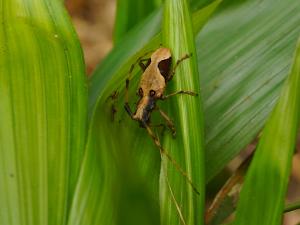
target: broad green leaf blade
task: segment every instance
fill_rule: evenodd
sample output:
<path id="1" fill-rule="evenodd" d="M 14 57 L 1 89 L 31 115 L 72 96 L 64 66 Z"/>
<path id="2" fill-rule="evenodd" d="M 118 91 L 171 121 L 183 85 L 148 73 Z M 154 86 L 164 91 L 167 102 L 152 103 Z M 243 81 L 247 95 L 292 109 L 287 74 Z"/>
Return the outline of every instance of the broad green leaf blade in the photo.
<path id="1" fill-rule="evenodd" d="M 125 37 L 127 32 L 129 31 L 136 25 L 146 18 L 161 5 L 162 0 L 138 0 L 140 1 L 132 0 L 117 0 L 117 6 L 114 30 L 114 43 L 118 43 Z"/>
<path id="2" fill-rule="evenodd" d="M 122 41 L 121 45 L 119 45 L 111 51 L 108 55 L 96 69 L 93 75 L 91 76 L 89 92 L 89 116 L 91 117 L 103 92 L 104 87 L 108 82 L 116 73 L 120 73 L 124 76 L 126 76 L 132 63 L 134 63 L 135 59 L 127 60 L 130 58 L 139 50 L 145 46 L 159 30 L 160 26 L 161 16 L 161 11 L 157 10 L 147 18 L 138 26 L 127 35 Z M 127 68 L 121 68 L 127 64 Z M 154 43 L 150 48 L 156 45 Z"/>
<path id="3" fill-rule="evenodd" d="M 91 80 L 90 91 L 90 127 L 85 157 L 70 216 L 68 225 L 85 224 L 117 224 L 140 225 L 142 220 L 144 225 L 159 224 L 160 219 L 159 212 L 159 184 L 160 156 L 158 151 L 145 131 L 129 118 L 124 109 L 124 95 L 125 81 L 128 76 L 128 72 L 132 64 L 147 51 L 158 48 L 160 43 L 160 36 L 156 36 L 148 45 L 147 43 L 158 31 L 158 27 L 147 20 L 145 24 L 141 24 L 138 29 L 132 31 L 108 56 L 102 64 L 98 67 Z M 197 31 L 202 27 L 219 2 L 202 10 L 202 17 L 198 12 Z M 130 101 L 134 107 L 136 86 L 140 76 L 137 68 L 133 74 L 133 78 L 130 84 Z M 120 95 L 114 100 L 107 98 L 117 90 Z M 116 106 L 117 112 L 112 122 L 112 105 Z M 160 15 L 156 14 L 151 22 L 155 23 Z M 135 53 L 144 46 L 138 53 Z"/>
<path id="4" fill-rule="evenodd" d="M 131 196 L 139 196 L 140 199 L 145 199 L 149 195 L 148 191 L 145 195 L 145 184 L 140 185 L 138 191 L 132 183 L 138 182 L 142 172 L 144 178 L 149 177 L 158 179 L 158 175 L 153 177 L 153 171 L 158 171 L 159 158 L 155 157 L 153 150 L 144 148 L 137 150 L 139 146 L 143 146 L 147 143 L 151 142 L 147 137 L 138 139 L 134 143 L 135 135 L 139 135 L 137 131 L 137 127 L 128 117 L 124 117 L 123 100 L 124 90 L 117 100 L 121 99 L 116 117 L 112 122 L 111 108 L 115 101 L 107 97 L 120 89 L 124 89 L 125 85 L 125 81 L 130 65 L 136 60 L 132 56 L 136 51 L 142 47 L 158 32 L 161 12 L 157 11 L 147 19 L 144 23 L 133 30 L 123 39 L 121 44 L 111 52 L 96 71 L 102 71 L 91 77 L 89 105 L 90 113 L 90 123 L 86 153 L 83 163 L 80 178 L 68 223 L 69 225 L 84 224 L 131 224 L 129 225 L 139 224 L 142 219 L 147 224 L 157 224 L 159 216 L 158 211 L 159 206 L 150 206 L 157 203 L 147 200 L 147 204 L 140 202 L 148 207 L 146 211 L 140 204 L 132 204 L 135 199 Z M 131 176 L 128 170 L 132 166 L 136 172 Z M 154 184 L 150 191 L 155 193 Z M 130 146 L 133 142 L 135 145 L 135 149 Z M 123 115 L 123 119 L 120 121 L 120 114 Z M 137 166 L 138 163 L 147 167 Z M 139 216 L 132 216 L 133 212 Z M 149 174 L 145 175 L 144 169 Z M 140 172 L 137 168 L 143 168 Z M 128 162 L 130 166 L 126 166 Z"/>
<path id="5" fill-rule="evenodd" d="M 81 49 L 79 43 L 61 2 L 49 0 L 35 0 L 31 1 L 23 0 L 3 0 L 0 4 L 0 115 L 0 225 L 47 225 L 65 224 L 68 212 L 68 207 L 72 198 L 84 149 L 87 113 L 87 94 L 85 80 L 85 71 Z"/>
<path id="6" fill-rule="evenodd" d="M 203 224 L 203 219 L 205 186 L 204 169 L 204 154 L 203 117 L 197 61 L 197 57 L 195 47 L 194 34 L 187 0 L 166 0 L 164 12 L 164 17 L 162 34 L 165 46 L 171 49 L 173 65 L 186 54 L 191 54 L 191 57 L 183 61 L 176 69 L 174 79 L 168 84 L 173 88 L 167 87 L 167 92 L 171 93 L 182 90 L 187 90 L 195 92 L 200 96 L 187 96 L 182 95 L 174 96 L 170 103 L 168 112 L 174 120 L 177 132 L 175 140 L 170 135 L 164 138 L 164 147 L 166 152 L 171 155 L 186 173 L 188 178 L 184 177 L 164 155 L 162 155 L 163 159 L 161 170 L 160 195 L 161 213 L 161 224 Z M 192 186 L 186 181 L 190 178 L 199 192 L 199 196 L 194 192 Z M 179 216 L 180 212 L 183 215 Z"/>
<path id="7" fill-rule="evenodd" d="M 111 77 L 115 76 L 117 73 L 127 74 L 131 65 L 135 62 L 136 58 L 142 55 L 146 52 L 154 49 L 161 44 L 161 37 L 159 31 L 161 19 L 161 9 L 154 12 L 126 36 L 120 45 L 116 46 L 101 63 L 91 77 L 89 92 L 89 113 L 90 117 L 96 106 L 97 101 L 101 95 L 104 87 Z M 221 0 L 215 0 L 213 3 L 202 9 L 197 10 L 193 15 L 193 24 L 195 33 L 198 33 L 199 31 L 206 23 L 221 2 Z M 124 67 L 124 64 L 127 68 L 127 71 Z"/>
<path id="8" fill-rule="evenodd" d="M 197 48 L 199 59 L 199 68 L 203 75 L 201 84 L 205 111 L 206 175 L 207 182 L 218 173 L 244 147 L 253 140 L 262 127 L 277 97 L 282 83 L 287 73 L 291 61 L 294 45 L 300 32 L 300 13 L 300 2 L 291 0 L 279 1 L 275 5 L 272 0 L 254 0 L 236 1 L 227 1 L 219 7 L 219 10 L 197 38 Z"/>
<path id="9" fill-rule="evenodd" d="M 219 10 L 197 38 L 197 48 L 199 59 L 199 67 L 203 74 L 201 82 L 205 113 L 206 171 L 207 182 L 213 177 L 244 147 L 253 140 L 262 127 L 277 97 L 282 83 L 287 73 L 291 60 L 293 49 L 300 31 L 299 22 L 300 24 L 300 2 L 291 0 L 279 1 L 275 5 L 272 0 L 249 0 L 245 1 L 234 0 L 225 2 L 219 8 Z M 94 73 L 99 78 L 108 73 Z M 95 93 L 96 85 L 91 93 Z"/>
<path id="10" fill-rule="evenodd" d="M 299 125 L 300 115 L 300 42 L 299 40 L 292 69 L 279 97 L 278 101 L 267 122 L 245 180 L 238 205 L 236 219 L 234 224 L 239 225 L 249 224 L 278 225 L 282 223 L 282 214 L 284 207 L 284 201 L 291 168 L 291 164 L 296 142 L 297 133 Z"/>
<path id="11" fill-rule="evenodd" d="M 206 155 L 206 176 L 207 182 L 214 176 L 235 156 L 248 144 L 252 141 L 261 129 L 277 98 L 281 85 L 287 74 L 292 58 L 294 46 L 300 33 L 300 2 L 292 0 L 281 1 L 265 0 L 249 0 L 245 1 L 233 0 L 224 2 L 215 15 L 208 23 L 197 39 L 199 62 L 199 68 L 203 73 L 201 84 L 204 104 Z"/>

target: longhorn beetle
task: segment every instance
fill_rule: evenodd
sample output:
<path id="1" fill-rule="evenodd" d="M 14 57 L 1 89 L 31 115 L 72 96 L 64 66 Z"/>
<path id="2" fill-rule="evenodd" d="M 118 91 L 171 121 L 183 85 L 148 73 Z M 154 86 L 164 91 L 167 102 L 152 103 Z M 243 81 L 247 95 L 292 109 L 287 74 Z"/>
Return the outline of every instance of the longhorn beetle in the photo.
<path id="1" fill-rule="evenodd" d="M 145 128 L 152 139 L 162 154 L 164 154 L 175 167 L 187 180 L 198 195 L 199 193 L 189 176 L 181 167 L 162 147 L 158 138 L 154 133 L 151 128 L 150 120 L 151 114 L 154 110 L 157 110 L 165 120 L 173 135 L 176 133 L 174 124 L 170 118 L 155 104 L 159 100 L 165 100 L 178 94 L 185 94 L 194 96 L 198 96 L 195 92 L 181 90 L 167 95 L 164 94 L 166 86 L 172 79 L 175 74 L 175 70 L 181 62 L 190 57 L 189 55 L 185 55 L 177 61 L 173 68 L 171 67 L 172 59 L 170 48 L 160 47 L 151 55 L 151 58 L 145 59 L 138 58 L 139 65 L 143 71 L 139 85 L 138 91 L 139 99 L 135 112 L 133 113 L 129 105 L 128 97 L 128 93 L 130 78 L 126 79 L 126 97 L 124 108 L 132 119 L 138 121 L 141 127 Z M 130 69 L 129 74 L 133 71 L 135 64 L 133 64 Z"/>

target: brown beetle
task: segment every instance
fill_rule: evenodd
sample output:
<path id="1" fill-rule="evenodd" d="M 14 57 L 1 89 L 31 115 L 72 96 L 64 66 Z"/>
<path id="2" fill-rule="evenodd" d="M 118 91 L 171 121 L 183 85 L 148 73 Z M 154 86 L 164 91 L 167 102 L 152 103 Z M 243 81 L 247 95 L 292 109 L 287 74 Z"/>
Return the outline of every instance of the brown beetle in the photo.
<path id="1" fill-rule="evenodd" d="M 154 110 L 157 110 L 165 120 L 173 135 L 176 133 L 174 125 L 172 121 L 155 103 L 159 100 L 164 100 L 172 96 L 179 94 L 186 94 L 196 96 L 197 94 L 193 92 L 181 90 L 171 94 L 166 95 L 164 94 L 167 83 L 173 78 L 177 66 L 184 60 L 189 58 L 191 56 L 186 55 L 177 61 L 173 69 L 171 66 L 172 62 L 172 58 L 170 49 L 162 47 L 153 52 L 150 59 L 139 59 L 139 65 L 143 71 L 139 85 L 138 91 L 139 99 L 135 112 L 133 113 L 129 105 L 128 98 L 129 79 L 126 80 L 126 100 L 124 108 L 133 120 L 138 121 L 142 127 L 146 129 L 148 133 L 162 154 L 164 154 L 168 159 L 176 168 L 188 181 L 191 185 L 196 193 L 199 194 L 199 193 L 188 175 L 180 166 L 162 147 L 158 138 L 154 133 L 151 128 L 150 120 L 151 114 Z M 130 70 L 130 74 L 134 67 L 134 63 Z"/>

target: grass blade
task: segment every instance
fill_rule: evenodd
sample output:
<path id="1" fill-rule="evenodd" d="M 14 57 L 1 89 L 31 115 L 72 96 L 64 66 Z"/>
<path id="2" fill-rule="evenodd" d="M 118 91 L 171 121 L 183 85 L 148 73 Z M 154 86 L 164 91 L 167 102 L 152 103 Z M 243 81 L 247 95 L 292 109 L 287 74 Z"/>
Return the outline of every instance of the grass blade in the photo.
<path id="1" fill-rule="evenodd" d="M 294 152 L 300 116 L 300 41 L 298 45 L 294 60 L 293 66 L 276 105 L 264 129 L 252 162 L 246 177 L 244 187 L 242 188 L 240 200 L 238 204 L 236 220 L 234 224 L 238 225 L 241 224 L 260 224 L 277 225 L 281 224 L 282 213 L 284 208 L 284 202 L 291 166 L 292 157 Z"/>
<path id="2" fill-rule="evenodd" d="M 285 208 L 284 211 L 285 212 L 289 212 L 300 209 L 300 201 L 297 202 L 288 204 Z"/>
<path id="3" fill-rule="evenodd" d="M 204 188 L 205 184 L 204 173 L 203 122 L 203 114 L 201 105 L 200 94 L 199 97 L 185 96 L 178 96 L 170 101 L 172 105 L 169 108 L 168 112 L 174 120 L 177 127 L 176 141 L 169 136 L 164 139 L 164 147 L 169 153 L 181 166 L 200 192 L 200 196 L 197 196 L 184 178 L 164 156 L 162 167 L 160 189 L 161 217 L 162 224 L 180 224 L 179 217 L 169 189 L 167 179 L 169 180 L 170 187 L 174 193 L 174 196 L 180 207 L 182 212 L 182 224 L 203 224 L 204 196 Z M 197 64 L 197 57 L 195 49 L 193 29 L 187 0 L 168 0 L 165 2 L 164 19 L 164 26 L 162 32 L 164 45 L 170 48 L 172 52 L 173 65 L 175 65 L 176 61 L 186 54 L 192 54 L 192 57 L 182 62 L 178 67 L 173 81 L 172 88 L 167 88 L 167 91 L 172 92 L 180 90 L 188 90 L 200 93 L 200 88 Z M 163 170 L 168 167 L 167 171 Z"/>
<path id="4" fill-rule="evenodd" d="M 84 148 L 87 112 L 86 108 L 87 100 L 87 93 L 85 81 L 85 69 L 80 45 L 67 15 L 61 2 L 49 0 L 40 1 L 13 0 L 0 2 L 0 97 L 1 101 L 0 110 L 0 224 L 7 225 L 46 225 L 65 224 L 67 217 L 68 207 L 72 198 Z"/>

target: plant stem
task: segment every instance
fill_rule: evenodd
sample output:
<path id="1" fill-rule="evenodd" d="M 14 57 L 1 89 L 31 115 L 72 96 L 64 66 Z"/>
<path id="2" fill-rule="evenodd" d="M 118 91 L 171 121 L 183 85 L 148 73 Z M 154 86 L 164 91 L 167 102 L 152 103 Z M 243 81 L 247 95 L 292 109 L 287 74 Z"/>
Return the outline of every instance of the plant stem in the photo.
<path id="1" fill-rule="evenodd" d="M 300 201 L 296 201 L 298 202 L 291 203 L 286 206 L 284 210 L 284 213 L 290 212 L 296 210 L 300 209 Z"/>

